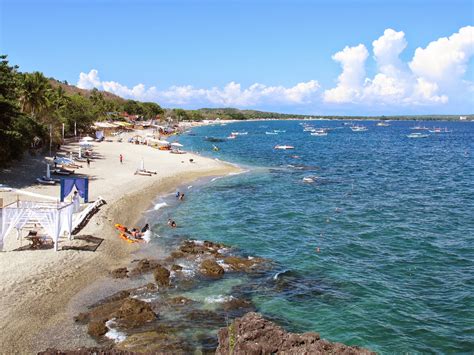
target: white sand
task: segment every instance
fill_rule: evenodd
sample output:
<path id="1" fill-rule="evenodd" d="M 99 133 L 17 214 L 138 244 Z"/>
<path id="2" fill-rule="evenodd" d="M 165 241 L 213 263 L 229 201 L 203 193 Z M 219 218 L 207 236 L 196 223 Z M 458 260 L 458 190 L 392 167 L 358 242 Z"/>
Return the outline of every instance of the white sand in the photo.
<path id="1" fill-rule="evenodd" d="M 85 164 L 77 172 L 90 177 L 89 196 L 91 201 L 100 196 L 108 202 L 80 233 L 91 235 L 105 239 L 96 252 L 40 250 L 34 251 L 11 251 L 26 242 L 17 240 L 14 232 L 8 235 L 4 245 L 4 251 L 0 255 L 0 353 L 35 353 L 50 347 L 69 349 L 79 346 L 94 346 L 94 341 L 85 334 L 83 327 L 79 327 L 73 323 L 72 315 L 68 311 L 68 305 L 71 299 L 89 284 L 105 276 L 114 268 L 128 265 L 130 253 L 138 247 L 120 240 L 112 225 L 118 222 L 132 227 L 148 207 L 153 199 L 160 194 L 172 192 L 177 186 L 205 176 L 224 175 L 239 170 L 233 166 L 214 160 L 190 154 L 177 155 L 142 145 L 113 142 L 93 143 L 94 150 L 100 158 L 92 160 L 90 168 Z M 34 184 L 34 178 L 44 175 L 44 163 L 30 158 L 23 161 L 15 168 L 0 173 L 0 183 L 21 187 L 27 191 L 59 197 L 59 186 L 41 186 Z M 147 176 L 134 175 L 143 157 L 146 169 L 157 171 L 157 175 Z M 16 200 L 16 194 L 0 192 L 5 204 Z M 77 146 L 71 145 L 63 148 L 77 151 Z M 124 162 L 120 165 L 119 154 L 123 154 Z M 26 201 L 32 199 L 25 196 L 19 196 Z M 59 242 L 59 248 L 68 241 Z M 188 162 L 191 157 L 195 163 Z"/>

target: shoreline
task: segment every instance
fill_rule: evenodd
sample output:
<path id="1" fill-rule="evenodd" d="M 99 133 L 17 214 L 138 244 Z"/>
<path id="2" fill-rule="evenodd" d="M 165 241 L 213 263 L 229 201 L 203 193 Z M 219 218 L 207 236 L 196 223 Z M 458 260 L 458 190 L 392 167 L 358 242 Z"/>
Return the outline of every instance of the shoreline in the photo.
<path id="1" fill-rule="evenodd" d="M 177 164 L 175 171 L 167 171 L 148 180 L 142 179 L 138 185 L 131 187 L 126 180 L 119 185 L 120 191 L 113 190 L 111 185 L 104 197 L 107 202 L 80 233 L 105 239 L 96 252 L 74 251 L 70 250 L 55 252 L 51 250 L 29 251 L 10 251 L 0 253 L 0 265 L 4 266 L 4 275 L 0 277 L 0 291 L 4 294 L 0 303 L 0 348 L 7 353 L 36 353 L 49 347 L 68 348 L 94 344 L 93 340 L 85 333 L 81 334 L 70 316 L 69 304 L 74 297 L 93 283 L 109 274 L 111 270 L 130 262 L 134 252 L 138 247 L 124 242 L 118 237 L 113 225 L 117 223 L 128 225 L 136 224 L 156 197 L 172 192 L 178 186 L 204 177 L 225 175 L 240 171 L 236 166 L 189 153 L 187 159 L 191 156 L 206 165 L 196 164 L 183 166 Z M 27 190 L 44 192 L 42 187 L 31 186 Z M 12 198 L 14 194 L 2 192 L 2 197 Z M 177 156 L 171 158 L 178 161 Z"/>

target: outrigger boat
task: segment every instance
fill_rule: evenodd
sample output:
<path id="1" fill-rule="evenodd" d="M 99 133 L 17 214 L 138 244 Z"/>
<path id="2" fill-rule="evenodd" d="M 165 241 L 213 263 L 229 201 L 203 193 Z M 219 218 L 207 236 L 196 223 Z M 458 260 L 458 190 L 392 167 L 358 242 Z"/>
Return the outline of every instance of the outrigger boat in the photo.
<path id="1" fill-rule="evenodd" d="M 294 149 L 294 146 L 286 145 L 277 145 L 273 148 L 276 149 L 283 150 Z"/>

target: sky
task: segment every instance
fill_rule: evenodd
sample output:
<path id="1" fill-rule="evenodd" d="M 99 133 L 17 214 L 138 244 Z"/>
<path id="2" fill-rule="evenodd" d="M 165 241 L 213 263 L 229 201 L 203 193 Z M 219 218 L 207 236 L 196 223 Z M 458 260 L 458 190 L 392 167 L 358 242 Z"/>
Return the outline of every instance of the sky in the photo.
<path id="1" fill-rule="evenodd" d="M 354 0 L 285 0 L 198 1 L 186 0 L 153 1 L 148 0 L 0 0 L 0 53 L 8 55 L 10 63 L 19 65 L 21 71 L 41 71 L 46 75 L 88 89 L 95 87 L 132 99 L 157 102 L 164 107 L 198 108 L 207 107 L 233 107 L 315 115 L 474 114 L 474 0 L 402 0 L 398 1 Z"/>

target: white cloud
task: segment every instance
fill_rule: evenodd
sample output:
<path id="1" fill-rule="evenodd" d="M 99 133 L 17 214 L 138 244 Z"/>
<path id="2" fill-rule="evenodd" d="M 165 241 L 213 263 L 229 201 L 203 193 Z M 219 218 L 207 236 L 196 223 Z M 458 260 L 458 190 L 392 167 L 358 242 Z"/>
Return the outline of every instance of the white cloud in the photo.
<path id="1" fill-rule="evenodd" d="M 128 98 L 145 101 L 157 101 L 164 104 L 178 105 L 195 104 L 204 105 L 208 103 L 216 105 L 243 107 L 255 106 L 266 103 L 291 104 L 305 104 L 313 102 L 316 94 L 320 86 L 318 82 L 314 80 L 306 82 L 299 83 L 292 87 L 287 88 L 282 86 L 269 86 L 257 83 L 243 89 L 239 83 L 231 82 L 226 85 L 222 88 L 214 87 L 210 89 L 203 89 L 195 88 L 189 85 L 185 86 L 173 86 L 164 91 L 160 91 L 155 87 L 146 88 L 144 84 L 138 84 L 131 88 L 114 81 L 100 81 L 97 69 L 93 69 L 88 73 L 80 73 L 79 80 L 76 86 L 86 89 L 96 88 L 110 92 L 123 97 Z"/>
<path id="2" fill-rule="evenodd" d="M 411 62 L 409 63 L 409 67 L 416 76 L 438 84 L 448 83 L 457 80 L 465 74 L 469 60 L 474 53 L 474 26 L 467 26 L 462 28 L 456 33 L 447 38 L 443 37 L 428 44 L 427 48 L 417 48 Z"/>
<path id="3" fill-rule="evenodd" d="M 333 55 L 332 59 L 341 65 L 342 73 L 338 76 L 336 86 L 319 93 L 320 85 L 316 79 L 298 83 L 292 87 L 272 86 L 256 83 L 244 88 L 240 83 L 232 81 L 222 87 L 198 88 L 189 85 L 173 86 L 161 91 L 155 86 L 147 87 L 143 84 L 138 84 L 130 88 L 116 81 L 102 81 L 97 70 L 93 69 L 88 73 L 80 73 L 77 87 L 90 89 L 95 87 L 124 97 L 144 101 L 154 101 L 167 105 L 256 107 L 270 105 L 314 105 L 322 102 L 339 105 L 352 104 L 369 107 L 379 105 L 391 106 L 438 105 L 446 104 L 451 96 L 459 102 L 472 102 L 474 83 L 464 79 L 470 60 L 474 54 L 474 26 L 466 26 L 450 36 L 431 41 L 425 48 L 418 47 L 409 63 L 401 61 L 400 56 L 407 47 L 405 32 L 387 28 L 380 37 L 372 41 L 373 59 L 376 65 L 376 72 L 370 77 L 366 76 L 366 62 L 369 56 L 369 52 L 363 43 L 352 47 L 347 46 Z"/>
<path id="4" fill-rule="evenodd" d="M 332 59 L 340 63 L 342 67 L 342 73 L 339 75 L 337 87 L 324 92 L 324 101 L 329 102 L 336 103 L 351 102 L 358 99 L 361 93 L 361 88 L 364 81 L 365 71 L 365 62 L 368 56 L 368 52 L 366 48 L 363 44 L 353 47 L 346 46 L 342 51 L 338 52 L 332 56 Z"/>

